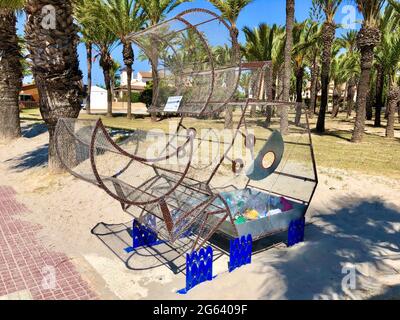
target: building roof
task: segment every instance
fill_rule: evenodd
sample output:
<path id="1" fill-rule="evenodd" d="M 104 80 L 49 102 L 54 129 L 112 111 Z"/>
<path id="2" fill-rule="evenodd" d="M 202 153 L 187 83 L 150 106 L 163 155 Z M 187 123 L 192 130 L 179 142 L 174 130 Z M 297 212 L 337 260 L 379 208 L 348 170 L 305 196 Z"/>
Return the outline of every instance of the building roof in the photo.
<path id="1" fill-rule="evenodd" d="M 95 86 L 91 86 L 91 91 L 94 92 L 107 92 L 107 90 L 101 87 L 94 85 Z"/>
<path id="2" fill-rule="evenodd" d="M 35 83 L 31 83 L 29 84 L 23 84 L 22 89 L 23 90 L 36 89 L 37 87 Z"/>
<path id="3" fill-rule="evenodd" d="M 131 88 L 133 90 L 141 91 L 145 89 L 146 85 L 146 83 L 136 82 L 137 83 L 132 83 Z M 127 90 L 127 85 L 122 85 L 114 89 L 119 90 L 123 90 L 123 91 Z"/>
<path id="4" fill-rule="evenodd" d="M 152 72 L 150 71 L 139 71 L 138 74 L 139 74 L 144 78 L 152 78 Z"/>

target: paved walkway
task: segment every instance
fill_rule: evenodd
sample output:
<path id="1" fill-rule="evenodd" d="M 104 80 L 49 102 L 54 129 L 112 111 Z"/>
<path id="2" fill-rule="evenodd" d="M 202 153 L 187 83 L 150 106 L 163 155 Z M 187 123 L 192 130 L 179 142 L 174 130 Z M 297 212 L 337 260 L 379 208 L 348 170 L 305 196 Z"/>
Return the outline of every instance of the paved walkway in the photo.
<path id="1" fill-rule="evenodd" d="M 66 255 L 50 251 L 36 240 L 36 233 L 40 230 L 40 226 L 22 221 L 17 217 L 28 210 L 23 204 L 17 202 L 15 198 L 16 192 L 10 187 L 0 185 L 0 299 L 97 299 L 96 295 L 89 287 Z"/>

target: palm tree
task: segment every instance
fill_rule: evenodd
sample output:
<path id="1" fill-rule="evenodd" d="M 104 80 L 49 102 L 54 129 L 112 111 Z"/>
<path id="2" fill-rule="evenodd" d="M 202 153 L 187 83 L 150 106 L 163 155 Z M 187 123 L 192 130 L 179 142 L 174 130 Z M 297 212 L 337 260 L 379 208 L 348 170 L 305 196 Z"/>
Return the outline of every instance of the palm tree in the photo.
<path id="1" fill-rule="evenodd" d="M 145 25 L 146 17 L 144 12 L 139 3 L 132 0 L 103 0 L 105 5 L 98 7 L 101 9 L 97 12 L 101 15 L 104 26 L 110 30 L 121 41 L 123 48 L 122 52 L 123 56 L 123 60 L 126 67 L 127 75 L 127 93 L 128 97 L 127 104 L 127 116 L 130 120 L 132 116 L 131 105 L 131 99 L 130 99 L 132 90 L 131 86 L 134 58 L 134 53 L 131 42 L 125 38 L 130 34 L 138 31 Z"/>
<path id="2" fill-rule="evenodd" d="M 388 58 L 386 49 L 387 45 L 390 40 L 389 38 L 390 34 L 397 31 L 398 24 L 399 22 L 395 9 L 392 5 L 388 5 L 385 9 L 384 13 L 380 19 L 380 29 L 383 36 L 382 43 L 376 48 L 375 57 L 375 62 L 374 66 L 376 71 L 376 82 L 375 90 L 376 94 L 375 99 L 375 116 L 374 127 L 381 127 L 381 112 L 384 105 L 384 90 L 387 83 L 387 75 L 383 69 L 383 65 L 384 65 Z"/>
<path id="3" fill-rule="evenodd" d="M 18 98 L 22 85 L 22 80 L 23 76 L 22 72 L 21 55 L 16 32 L 16 24 L 17 20 L 15 10 L 22 7 L 23 1 L 3 1 L 0 4 L 0 140 L 7 140 L 16 138 L 21 135 Z"/>
<path id="4" fill-rule="evenodd" d="M 376 53 L 377 64 L 379 64 L 383 75 L 383 83 L 387 78 L 388 88 L 388 98 L 387 96 L 388 104 L 388 115 L 386 131 L 386 137 L 390 138 L 394 138 L 394 127 L 396 107 L 400 99 L 400 91 L 397 80 L 399 79 L 398 73 L 400 70 L 400 29 L 396 23 L 391 32 L 386 32 L 382 34 L 382 39 L 379 48 L 377 55 Z"/>
<path id="5" fill-rule="evenodd" d="M 311 54 L 310 51 L 312 51 L 315 45 L 318 41 L 319 35 L 319 28 L 318 24 L 310 20 L 306 20 L 302 23 L 296 23 L 293 30 L 293 52 L 292 57 L 294 68 L 294 72 L 296 80 L 296 102 L 301 103 L 303 102 L 303 85 L 305 73 L 305 69 L 307 64 L 307 57 Z M 295 122 L 298 126 L 301 118 L 301 109 L 299 106 L 296 110 L 296 117 Z"/>
<path id="6" fill-rule="evenodd" d="M 311 21 L 307 20 L 302 23 L 296 23 L 293 30 L 293 52 L 292 56 L 294 67 L 294 71 L 296 79 L 296 102 L 303 102 L 302 94 L 303 90 L 303 81 L 305 70 L 307 63 L 307 57 L 309 50 L 314 48 L 312 47 L 317 43 L 319 35 L 318 24 Z"/>
<path id="7" fill-rule="evenodd" d="M 329 76 L 331 60 L 331 55 L 332 47 L 335 36 L 336 25 L 334 21 L 334 18 L 342 0 L 313 0 L 322 9 L 325 15 L 325 20 L 322 27 L 321 35 L 323 44 L 322 57 L 321 80 L 322 89 L 321 98 L 321 104 L 318 117 L 317 125 L 316 130 L 321 133 L 325 132 L 325 117 L 328 104 L 328 99 L 330 78 Z"/>
<path id="8" fill-rule="evenodd" d="M 313 117 L 316 112 L 317 98 L 317 88 L 320 69 L 319 64 L 320 59 L 321 43 L 320 38 L 317 42 L 316 40 L 314 44 L 308 51 L 307 58 L 310 68 L 311 79 L 310 80 L 310 107 L 309 105 L 310 113 L 310 117 Z M 318 29 L 317 33 L 320 34 L 321 32 L 321 22 L 323 18 L 322 12 L 320 7 L 314 0 L 310 9 L 309 18 L 312 22 L 318 25 Z"/>
<path id="9" fill-rule="evenodd" d="M 242 30 L 245 35 L 246 40 L 246 44 L 242 48 L 243 54 L 247 61 L 273 61 L 274 47 L 276 44 L 276 38 L 278 26 L 274 24 L 271 28 L 266 23 L 261 23 L 257 28 L 251 29 L 248 27 L 244 27 Z M 250 117 L 255 117 L 256 111 L 256 105 L 252 105 Z M 271 112 L 270 107 L 268 107 L 267 114 L 268 116 Z M 272 92 L 267 95 L 272 96 Z M 264 94 L 262 91 L 260 94 Z"/>
<path id="10" fill-rule="evenodd" d="M 346 50 L 346 67 L 345 71 L 348 73 L 348 77 L 346 85 L 346 99 L 347 117 L 350 117 L 353 109 L 355 93 L 356 93 L 356 88 L 357 80 L 359 76 L 360 72 L 360 57 L 359 52 L 357 48 L 357 31 L 351 30 L 345 34 L 340 37 L 337 41 L 340 46 Z"/>
<path id="11" fill-rule="evenodd" d="M 338 54 L 336 53 L 333 58 L 331 62 L 331 78 L 333 81 L 334 86 L 333 95 L 333 99 L 332 118 L 336 118 L 340 110 L 341 98 L 343 95 L 342 87 L 344 83 L 346 83 L 352 75 L 353 71 L 351 67 L 352 60 L 348 60 L 348 57 L 346 53 Z"/>
<path id="12" fill-rule="evenodd" d="M 293 42 L 293 33 L 295 10 L 295 0 L 286 0 L 286 38 L 284 54 L 283 94 L 283 101 L 290 101 L 290 95 L 291 65 Z M 288 134 L 288 107 L 282 107 L 280 117 L 280 129 L 282 134 Z"/>
<path id="13" fill-rule="evenodd" d="M 388 76 L 389 89 L 388 96 L 388 115 L 386 133 L 386 137 L 390 138 L 394 138 L 394 131 L 395 115 L 398 104 L 400 100 L 400 89 L 398 85 L 398 77 L 400 58 L 400 32 L 396 33 L 398 34 L 392 36 L 390 40 L 388 39 L 384 41 L 391 45 L 385 47 L 388 49 L 383 62 L 384 68 L 384 72 L 386 72 Z"/>
<path id="14" fill-rule="evenodd" d="M 110 70 L 111 85 L 113 96 L 114 96 L 115 89 L 120 83 L 120 75 L 121 67 L 120 63 L 116 61 L 113 58 L 112 62 L 112 66 Z"/>
<path id="15" fill-rule="evenodd" d="M 117 36 L 106 27 L 102 21 L 102 14 L 98 14 L 105 11 L 104 10 L 105 3 L 101 0 L 80 0 L 76 7 L 75 14 L 79 22 L 83 27 L 94 46 L 97 52 L 94 58 L 100 57 L 100 65 L 103 71 L 104 80 L 107 93 L 107 116 L 112 117 L 112 99 L 113 95 L 112 90 L 112 70 L 114 62 L 111 56 L 111 52 L 114 48 L 117 42 Z"/>
<path id="16" fill-rule="evenodd" d="M 229 22 L 231 26 L 233 33 L 237 40 L 239 35 L 239 31 L 237 27 L 237 20 L 242 10 L 254 0 L 209 0 L 209 2 L 213 4 L 215 8 L 217 8 L 221 13 L 223 18 Z M 229 129 L 233 127 L 233 117 L 232 108 L 228 107 L 227 106 L 225 114 L 225 128 L 229 128 Z"/>
<path id="17" fill-rule="evenodd" d="M 356 105 L 356 117 L 353 135 L 351 141 L 357 143 L 362 141 L 364 132 L 366 112 L 366 104 L 370 83 L 371 70 L 374 57 L 374 48 L 380 43 L 381 37 L 381 32 L 379 28 L 379 18 L 381 9 L 385 2 L 385 0 L 356 0 L 358 7 L 364 18 L 361 29 L 358 34 L 357 39 L 357 45 L 361 54 L 361 74 L 358 86 L 357 100 Z"/>
<path id="18" fill-rule="evenodd" d="M 89 0 L 75 0 L 75 5 L 74 7 L 75 11 L 74 15 L 78 23 L 80 29 L 79 31 L 81 35 L 81 41 L 85 44 L 87 65 L 87 81 L 86 104 L 86 111 L 89 115 L 91 112 L 91 98 L 92 76 L 93 50 L 93 35 L 96 31 L 96 25 L 85 19 L 85 15 L 86 3 Z"/>
<path id="19" fill-rule="evenodd" d="M 79 38 L 77 34 L 77 26 L 73 23 L 72 0 L 52 0 L 50 6 L 48 0 L 27 0 L 25 7 L 26 15 L 25 37 L 33 65 L 32 71 L 40 96 L 40 109 L 42 116 L 48 127 L 49 133 L 49 168 L 56 170 L 63 169 L 56 153 L 54 140 L 55 129 L 58 119 L 62 117 L 77 118 L 81 108 L 82 88 L 81 84 L 82 74 L 79 68 L 77 49 Z M 66 146 L 62 151 L 70 154 L 70 149 Z"/>
<path id="20" fill-rule="evenodd" d="M 283 73 L 284 61 L 285 39 L 286 35 L 285 31 L 285 27 L 281 26 L 278 26 L 275 33 L 273 44 L 272 63 L 273 63 L 272 76 L 272 90 L 271 99 L 282 100 L 283 90 Z"/>
<path id="21" fill-rule="evenodd" d="M 85 43 L 87 62 L 87 89 L 86 96 L 87 94 L 86 101 L 86 110 L 87 114 L 91 114 L 91 97 L 92 77 L 92 70 L 93 50 L 93 43 L 88 39 L 86 38 L 82 41 Z"/>
<path id="22" fill-rule="evenodd" d="M 142 9 L 150 25 L 153 26 L 161 22 L 161 20 L 165 18 L 165 16 L 182 3 L 192 1 L 190 0 L 136 0 Z M 155 79 L 157 75 L 156 74 L 156 70 L 153 69 L 152 72 L 153 79 Z M 153 90 L 156 91 L 157 89 L 156 87 L 157 83 L 156 80 L 153 84 Z M 154 122 L 156 119 L 156 114 L 152 113 L 151 117 Z M 157 63 L 155 63 L 155 67 L 157 67 Z M 152 96 L 155 97 L 155 95 Z"/>

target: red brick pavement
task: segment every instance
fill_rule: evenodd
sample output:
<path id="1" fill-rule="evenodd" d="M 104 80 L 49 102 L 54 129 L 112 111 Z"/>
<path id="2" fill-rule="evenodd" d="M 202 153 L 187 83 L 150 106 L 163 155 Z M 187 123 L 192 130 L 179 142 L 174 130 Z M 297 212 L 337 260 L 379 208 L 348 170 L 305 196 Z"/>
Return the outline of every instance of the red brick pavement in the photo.
<path id="1" fill-rule="evenodd" d="M 47 249 L 36 240 L 36 234 L 40 230 L 40 226 L 22 221 L 17 216 L 29 210 L 22 204 L 17 202 L 15 198 L 16 194 L 12 187 L 0 186 L 0 297 L 6 295 L 24 290 L 28 290 L 34 299 L 98 299 L 97 295 L 90 289 L 88 285 L 81 277 L 75 267 L 65 254 L 53 252 Z M 49 268 L 56 271 L 54 276 L 49 275 Z"/>

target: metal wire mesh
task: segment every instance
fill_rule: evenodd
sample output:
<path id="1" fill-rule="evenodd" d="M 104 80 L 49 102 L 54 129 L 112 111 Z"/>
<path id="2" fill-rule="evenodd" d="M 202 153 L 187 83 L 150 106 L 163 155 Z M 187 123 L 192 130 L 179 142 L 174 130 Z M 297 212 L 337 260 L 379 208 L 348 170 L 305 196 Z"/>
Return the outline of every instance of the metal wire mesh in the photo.
<path id="1" fill-rule="evenodd" d="M 229 26 L 219 17 L 213 13 L 206 10 L 193 9 L 185 12 L 172 19 L 143 31 L 131 35 L 127 38 L 136 43 L 143 51 L 152 64 L 154 79 L 154 92 L 153 101 L 150 111 L 163 112 L 169 97 L 176 96 L 182 96 L 182 101 L 178 113 L 203 114 L 215 112 L 222 109 L 231 99 L 235 92 L 240 75 L 240 59 L 239 46 Z M 219 30 L 218 35 L 214 30 Z"/>

